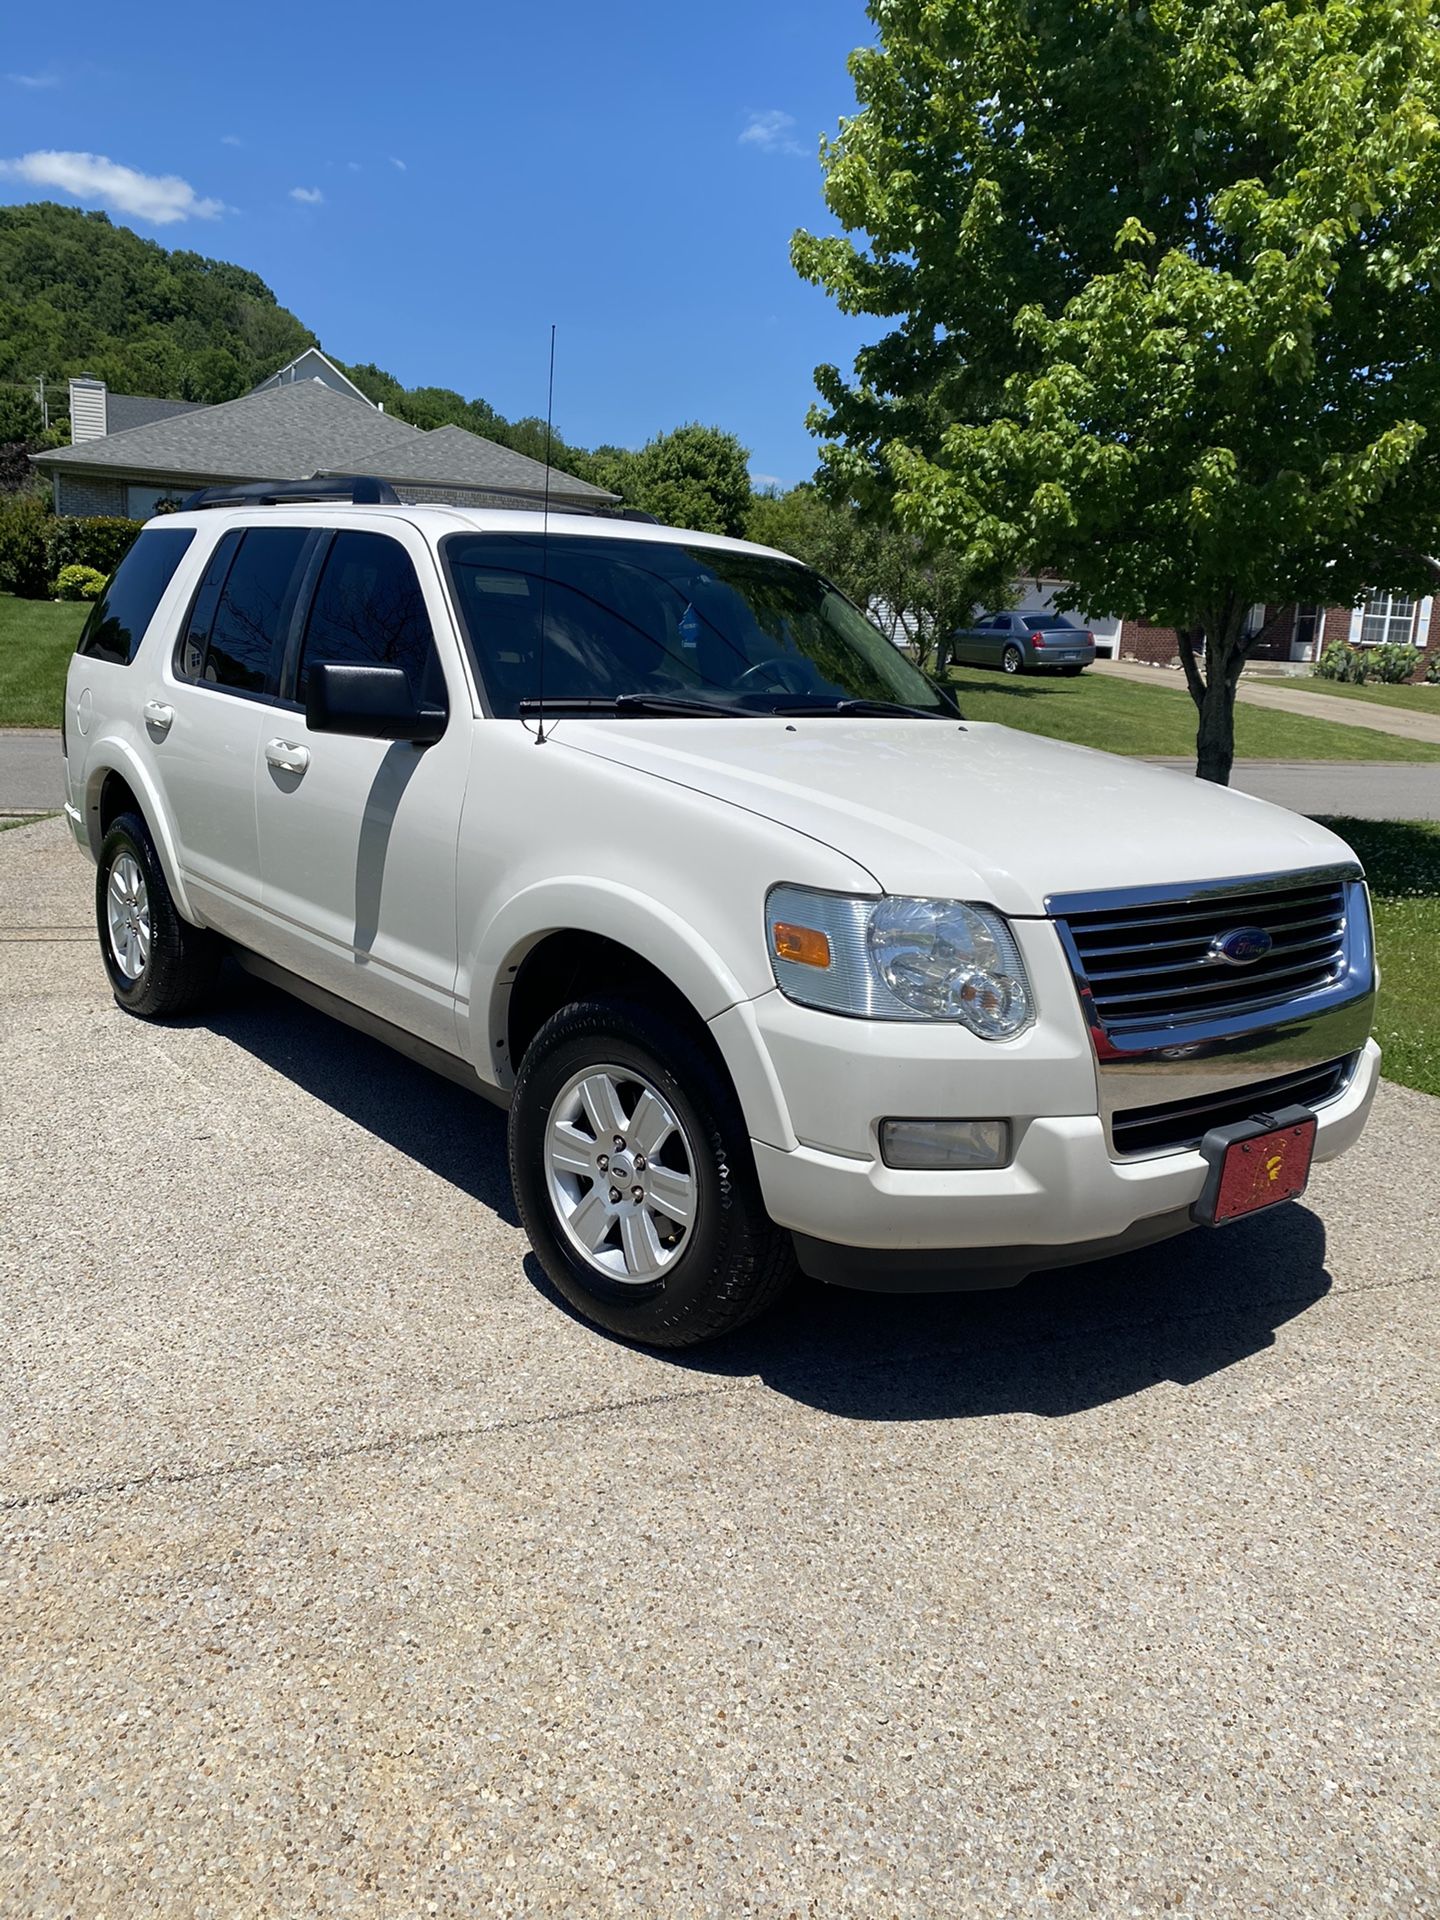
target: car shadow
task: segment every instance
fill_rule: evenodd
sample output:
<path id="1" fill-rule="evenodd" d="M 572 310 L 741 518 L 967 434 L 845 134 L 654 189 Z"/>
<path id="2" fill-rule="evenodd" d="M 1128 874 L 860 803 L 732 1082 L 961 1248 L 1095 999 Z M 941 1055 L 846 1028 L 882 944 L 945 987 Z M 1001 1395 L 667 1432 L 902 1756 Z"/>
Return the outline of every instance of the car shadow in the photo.
<path id="1" fill-rule="evenodd" d="M 510 1225 L 519 1225 L 509 1181 L 503 1113 L 479 1095 L 409 1060 L 395 1050 L 259 980 L 227 960 L 212 1008 L 192 1021 L 221 1036 L 486 1207 Z"/>
<path id="2" fill-rule="evenodd" d="M 677 1375 L 759 1379 L 788 1399 L 844 1418 L 874 1421 L 959 1419 L 1007 1413 L 1058 1417 L 1124 1399 L 1167 1382 L 1187 1387 L 1274 1346 L 1277 1330 L 1322 1299 L 1331 1288 L 1323 1224 L 1307 1207 L 1294 1203 L 1213 1232 L 1196 1232 L 1123 1257 L 1032 1277 L 1014 1289 L 953 1295 L 877 1295 L 830 1287 L 801 1278 L 780 1306 L 746 1329 L 698 1350 L 655 1355 Z M 215 1010 L 199 1021 L 514 1226 L 518 1223 L 508 1176 L 503 1115 L 479 1097 L 228 964 Z M 527 1278 L 557 1309 L 578 1320 L 530 1253 L 523 1264 Z"/>
<path id="3" fill-rule="evenodd" d="M 792 1400 L 839 1417 L 872 1421 L 952 1420 L 1018 1412 L 1057 1418 L 1128 1398 L 1167 1382 L 1188 1387 L 1274 1346 L 1277 1330 L 1330 1292 L 1323 1225 L 1313 1212 L 1296 1203 L 1215 1232 L 1197 1232 L 1121 1258 L 1036 1275 L 1009 1290 L 945 1295 L 878 1295 L 831 1287 L 802 1278 L 780 1308 L 727 1339 L 696 1350 L 661 1356 L 679 1372 L 725 1378 L 754 1376 Z M 568 1312 L 532 1253 L 525 1264 L 532 1283 Z"/>
<path id="4" fill-rule="evenodd" d="M 1020 678 L 1008 676 L 997 670 L 966 668 L 964 672 L 976 676 L 969 680 L 953 679 L 946 684 L 962 706 L 966 692 L 996 694 L 1023 699 L 1057 693 L 1075 683 L 1071 680 L 1059 675 L 1041 677 L 1035 674 Z"/>

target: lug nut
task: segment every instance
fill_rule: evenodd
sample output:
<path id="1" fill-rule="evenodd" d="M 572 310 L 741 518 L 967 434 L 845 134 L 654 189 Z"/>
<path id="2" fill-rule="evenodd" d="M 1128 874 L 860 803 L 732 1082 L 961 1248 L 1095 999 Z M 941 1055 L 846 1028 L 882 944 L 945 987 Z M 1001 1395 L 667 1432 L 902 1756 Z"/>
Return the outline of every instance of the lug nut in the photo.
<path id="1" fill-rule="evenodd" d="M 647 1162 L 645 1158 L 637 1154 L 634 1160 L 634 1165 L 636 1172 L 644 1173 L 647 1167 Z"/>
<path id="2" fill-rule="evenodd" d="M 613 1143 L 614 1147 L 617 1152 L 623 1152 L 625 1147 L 625 1142 L 622 1136 L 617 1134 L 613 1136 Z"/>
<path id="3" fill-rule="evenodd" d="M 644 1197 L 644 1191 L 641 1186 L 637 1185 L 631 1189 L 631 1196 L 634 1202 L 638 1203 L 642 1201 Z"/>
<path id="4" fill-rule="evenodd" d="M 620 1204 L 623 1197 L 619 1188 L 611 1187 L 609 1194 L 610 1202 L 616 1205 Z"/>
<path id="5" fill-rule="evenodd" d="M 599 1171 L 604 1172 L 608 1169 L 609 1163 L 609 1156 L 601 1152 L 597 1157 L 597 1167 Z"/>

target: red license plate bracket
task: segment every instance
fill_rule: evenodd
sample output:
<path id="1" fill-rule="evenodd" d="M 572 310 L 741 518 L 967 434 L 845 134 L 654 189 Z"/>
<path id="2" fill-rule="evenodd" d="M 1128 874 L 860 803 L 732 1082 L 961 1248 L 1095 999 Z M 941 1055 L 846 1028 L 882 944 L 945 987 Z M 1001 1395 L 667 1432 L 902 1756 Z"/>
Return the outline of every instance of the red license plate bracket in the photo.
<path id="1" fill-rule="evenodd" d="M 1201 1142 L 1200 1151 L 1208 1166 L 1205 1188 L 1192 1209 L 1192 1218 L 1199 1224 L 1218 1225 L 1300 1197 L 1307 1187 L 1318 1123 L 1314 1113 L 1297 1105 L 1211 1130 Z"/>

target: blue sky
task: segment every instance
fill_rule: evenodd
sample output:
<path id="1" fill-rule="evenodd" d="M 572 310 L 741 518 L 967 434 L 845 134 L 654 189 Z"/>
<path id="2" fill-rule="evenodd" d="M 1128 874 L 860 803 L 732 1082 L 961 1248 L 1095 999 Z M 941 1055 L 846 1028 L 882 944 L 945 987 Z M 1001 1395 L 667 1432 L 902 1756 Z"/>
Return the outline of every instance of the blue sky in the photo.
<path id="1" fill-rule="evenodd" d="M 791 484 L 814 470 L 814 443 L 803 426 L 817 362 L 848 362 L 879 324 L 847 319 L 789 268 L 786 243 L 796 225 L 834 230 L 822 199 L 816 140 L 855 106 L 845 56 L 872 34 L 860 0 L 730 0 L 724 5 L 554 0 L 544 7 L 451 4 L 188 8 L 181 32 L 165 7 L 103 8 L 81 0 L 56 19 L 33 7 L 0 31 L 0 200 L 49 199 L 95 207 L 165 245 L 188 247 L 253 268 L 341 359 L 377 361 L 407 384 L 434 383 L 481 395 L 509 416 L 543 411 L 549 322 L 559 323 L 555 424 L 575 442 L 634 444 L 690 418 L 729 427 L 752 449 L 752 473 Z M 74 156 L 104 156 L 110 171 Z"/>

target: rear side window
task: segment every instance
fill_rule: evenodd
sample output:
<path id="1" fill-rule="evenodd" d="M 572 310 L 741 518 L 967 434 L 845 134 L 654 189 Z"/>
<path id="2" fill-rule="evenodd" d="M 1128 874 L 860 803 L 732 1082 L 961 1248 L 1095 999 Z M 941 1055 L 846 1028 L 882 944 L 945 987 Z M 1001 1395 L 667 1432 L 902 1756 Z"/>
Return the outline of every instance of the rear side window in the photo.
<path id="1" fill-rule="evenodd" d="M 273 690 L 310 530 L 306 528 L 252 528 L 239 535 L 227 534 L 218 545 L 203 578 L 191 614 L 181 660 L 182 671 L 204 683 L 235 692 L 262 694 Z"/>
<path id="2" fill-rule="evenodd" d="M 307 698 L 310 667 L 321 664 L 401 666 L 406 672 L 415 698 L 443 700 L 444 693 L 430 621 L 417 575 L 409 555 L 397 541 L 384 535 L 358 531 L 340 531 L 330 546 L 310 609 L 300 658 L 296 697 L 303 704 Z"/>
<path id="3" fill-rule="evenodd" d="M 76 647 L 79 654 L 118 664 L 129 665 L 161 600 L 194 536 L 193 528 L 150 529 L 140 533 L 91 611 Z"/>

